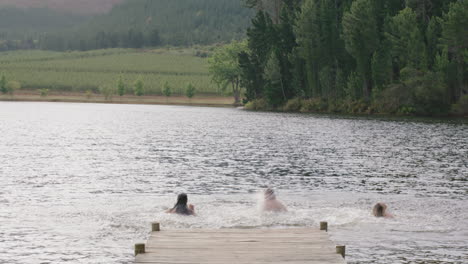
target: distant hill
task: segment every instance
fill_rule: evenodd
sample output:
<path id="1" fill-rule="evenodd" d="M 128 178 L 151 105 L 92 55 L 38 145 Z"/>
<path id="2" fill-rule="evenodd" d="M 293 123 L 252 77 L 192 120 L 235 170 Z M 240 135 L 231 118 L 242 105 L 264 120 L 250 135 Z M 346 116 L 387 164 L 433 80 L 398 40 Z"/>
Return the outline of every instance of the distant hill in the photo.
<path id="1" fill-rule="evenodd" d="M 0 50 L 23 48 L 29 48 L 33 46 L 35 39 L 37 43 L 38 37 L 48 34 L 75 30 L 84 22 L 89 20 L 93 15 L 102 14 L 111 10 L 113 6 L 124 0 L 0 0 Z M 18 43 L 18 41 L 26 41 L 28 43 Z"/>
<path id="2" fill-rule="evenodd" d="M 128 0 L 116 6 L 107 14 L 98 16 L 90 21 L 88 24 L 81 28 L 81 32 L 95 33 L 100 32 L 125 32 L 131 30 L 149 33 L 154 30 L 158 30 L 161 37 L 164 43 L 172 45 L 199 44 L 208 44 L 223 41 L 228 41 L 244 37 L 246 28 L 249 26 L 252 13 L 253 12 L 242 4 L 243 0 Z"/>
<path id="3" fill-rule="evenodd" d="M 9 41 L 27 39 L 37 40 L 39 36 L 48 33 L 56 33 L 71 29 L 78 26 L 89 19 L 89 17 L 77 14 L 70 14 L 47 8 L 28 8 L 4 7 L 0 9 L 0 51 L 2 48 L 1 41 L 11 40 Z"/>
<path id="4" fill-rule="evenodd" d="M 22 8 L 48 8 L 72 13 L 83 14 L 95 14 L 104 13 L 110 11 L 113 6 L 123 1 L 124 0 L 0 0 L 0 6 L 10 6 Z"/>
<path id="5" fill-rule="evenodd" d="M 37 48 L 52 50 L 88 50 L 120 47 L 129 48 L 140 48 L 146 46 L 173 45 L 177 46 L 204 45 L 230 41 L 244 38 L 246 30 L 250 23 L 253 12 L 242 4 L 243 0 L 36 0 L 0 0 L 0 50 L 7 50 Z M 109 12 L 103 13 L 111 8 Z"/>

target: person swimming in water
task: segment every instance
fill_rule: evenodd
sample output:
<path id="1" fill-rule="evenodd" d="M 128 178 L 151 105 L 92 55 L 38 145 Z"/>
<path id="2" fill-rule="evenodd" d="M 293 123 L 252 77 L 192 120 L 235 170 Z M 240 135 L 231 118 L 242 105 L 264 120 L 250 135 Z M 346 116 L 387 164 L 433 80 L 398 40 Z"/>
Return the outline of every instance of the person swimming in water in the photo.
<path id="1" fill-rule="evenodd" d="M 272 188 L 267 188 L 264 192 L 264 196 L 263 211 L 268 212 L 285 212 L 288 210 L 287 209 L 281 202 L 276 199 L 276 196 Z"/>
<path id="2" fill-rule="evenodd" d="M 387 212 L 387 205 L 383 203 L 377 203 L 373 208 L 373 215 L 376 217 L 393 218 L 393 215 Z"/>
<path id="3" fill-rule="evenodd" d="M 168 210 L 167 213 L 170 213 L 182 215 L 196 215 L 195 212 L 194 206 L 192 204 L 188 204 L 187 206 L 188 199 L 187 194 L 183 193 L 182 193 L 178 195 L 177 202 L 173 208 Z"/>

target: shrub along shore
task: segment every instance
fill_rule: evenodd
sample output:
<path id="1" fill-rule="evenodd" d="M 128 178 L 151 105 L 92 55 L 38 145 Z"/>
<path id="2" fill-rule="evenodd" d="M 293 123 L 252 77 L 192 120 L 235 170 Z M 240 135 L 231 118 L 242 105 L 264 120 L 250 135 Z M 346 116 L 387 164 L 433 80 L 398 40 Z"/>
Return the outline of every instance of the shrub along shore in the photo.
<path id="1" fill-rule="evenodd" d="M 270 111 L 289 112 L 312 113 L 335 114 L 380 115 L 403 116 L 434 116 L 432 115 L 416 114 L 414 108 L 400 108 L 400 110 L 396 112 L 388 112 L 380 105 L 376 103 L 367 102 L 364 100 L 351 100 L 347 99 L 335 100 L 328 100 L 319 98 L 309 99 L 294 98 L 289 100 L 283 107 L 271 107 L 265 99 L 254 100 L 249 102 L 245 105 L 245 109 L 256 111 Z M 438 117 L 463 117 L 468 118 L 468 96 L 466 96 L 461 99 L 459 103 L 452 105 L 451 111 L 444 115 L 438 115 Z"/>
<path id="2" fill-rule="evenodd" d="M 35 90 L 20 90 L 15 92 L 14 95 L 6 94 L 0 94 L 0 101 L 21 102 L 53 102 L 76 103 L 95 103 L 118 104 L 133 104 L 166 105 L 198 106 L 217 107 L 233 107 L 240 106 L 233 103 L 233 96 L 204 95 L 200 95 L 190 98 L 186 96 L 176 95 L 166 96 L 150 95 L 138 96 L 134 95 L 112 96 L 107 98 L 103 95 L 98 93 L 92 93 L 44 91 L 44 89 L 39 89 Z M 326 100 L 308 99 L 295 99 L 289 100 L 285 106 L 280 108 L 272 108 L 263 100 L 254 100 L 244 105 L 244 110 L 255 111 L 264 111 L 298 113 L 331 114 L 336 115 L 343 115 L 390 116 L 416 116 L 408 112 L 390 113 L 376 111 L 377 106 L 370 105 L 365 102 L 353 101 L 335 101 L 330 104 Z M 468 118 L 461 110 L 454 108 L 452 112 L 444 117 L 461 117 Z M 467 100 L 463 106 L 466 112 L 468 104 Z"/>

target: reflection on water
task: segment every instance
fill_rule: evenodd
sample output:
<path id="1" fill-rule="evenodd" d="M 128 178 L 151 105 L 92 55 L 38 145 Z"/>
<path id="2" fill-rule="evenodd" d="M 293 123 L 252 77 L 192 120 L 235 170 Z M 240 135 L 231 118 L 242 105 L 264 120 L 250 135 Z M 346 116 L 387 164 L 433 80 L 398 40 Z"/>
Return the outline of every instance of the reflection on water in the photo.
<path id="1" fill-rule="evenodd" d="M 348 263 L 467 263 L 468 254 L 465 242 L 468 238 L 467 176 L 468 172 L 468 124 L 390 121 L 269 113 L 254 113 L 231 109 L 155 106 L 31 103 L 0 103 L 0 254 L 0 263 L 129 263 L 132 259 L 132 245 L 145 239 L 150 228 L 148 222 L 159 220 L 164 228 L 270 228 L 304 226 L 318 227 L 318 221 L 329 221 L 331 238 L 337 243 L 347 244 Z M 267 186 L 277 189 L 279 198 L 291 209 L 287 214 L 260 214 L 257 204 L 257 191 Z M 161 213 L 175 202 L 176 194 L 183 191 L 189 193 L 189 200 L 196 205 L 198 217 L 182 217 Z M 379 201 L 386 202 L 396 219 L 376 219 L 370 215 L 372 205 Z"/>

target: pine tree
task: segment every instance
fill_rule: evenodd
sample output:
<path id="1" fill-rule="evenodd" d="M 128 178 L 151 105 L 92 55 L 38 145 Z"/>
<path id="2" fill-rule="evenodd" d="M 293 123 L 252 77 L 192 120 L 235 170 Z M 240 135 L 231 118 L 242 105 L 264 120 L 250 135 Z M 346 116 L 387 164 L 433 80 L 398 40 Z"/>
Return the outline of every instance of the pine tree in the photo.
<path id="1" fill-rule="evenodd" d="M 377 23 L 376 12 L 372 0 L 357 0 L 352 3 L 350 11 L 345 13 L 343 17 L 343 36 L 346 46 L 346 50 L 355 58 L 357 65 L 357 69 L 360 75 L 363 79 L 363 94 L 365 98 L 369 98 L 372 89 L 371 68 L 371 62 L 372 56 L 379 46 L 379 35 L 377 27 Z"/>
<path id="2" fill-rule="evenodd" d="M 442 34 L 442 42 L 448 49 L 449 53 L 454 59 L 456 66 L 457 90 L 454 95 L 455 100 L 458 100 L 463 95 L 468 93 L 467 87 L 466 60 L 466 55 L 468 52 L 468 0 L 459 0 L 456 2 L 451 4 L 448 12 L 443 15 Z"/>
<path id="3" fill-rule="evenodd" d="M 239 66 L 241 70 L 240 75 L 240 80 L 241 86 L 245 88 L 245 103 L 258 99 L 262 98 L 263 94 L 264 79 L 263 78 L 263 69 L 258 64 L 251 60 L 250 54 L 246 51 L 242 51 L 244 52 L 239 53 Z"/>
<path id="4" fill-rule="evenodd" d="M 252 21 L 252 25 L 247 31 L 248 43 L 248 47 L 251 52 L 252 59 L 258 66 L 263 68 L 266 64 L 270 54 L 273 44 L 276 40 L 276 33 L 274 28 L 273 23 L 269 15 L 263 11 L 259 11 L 255 17 Z"/>
<path id="5" fill-rule="evenodd" d="M 280 63 L 275 53 L 276 52 L 272 52 L 270 57 L 265 68 L 264 77 L 266 81 L 265 90 L 265 94 L 269 104 L 273 107 L 278 107 L 282 105 L 286 100 L 286 95 L 284 89 L 284 85 L 281 74 Z"/>
<path id="6" fill-rule="evenodd" d="M 294 27 L 296 19 L 295 8 L 292 2 L 288 4 L 284 4 L 281 12 L 280 19 L 280 23 L 277 25 L 275 25 L 277 34 L 277 41 L 274 45 L 277 57 L 279 61 L 281 77 L 282 78 L 284 95 L 286 99 L 290 99 L 296 96 L 294 87 L 292 87 L 293 81 L 293 65 L 291 59 L 293 51 L 297 45 L 296 38 L 294 31 Z"/>
<path id="7" fill-rule="evenodd" d="M 428 65 L 431 70 L 435 62 L 435 59 L 439 52 L 439 48 L 440 44 L 439 40 L 442 33 L 441 20 L 439 17 L 432 17 L 430 20 L 426 30 L 426 34 L 425 34 L 427 45 L 427 53 Z"/>
<path id="8" fill-rule="evenodd" d="M 302 7 L 302 10 L 298 17 L 298 21 L 295 30 L 297 37 L 297 43 L 298 41 L 300 55 L 304 58 L 305 61 L 308 85 L 309 90 L 306 90 L 306 96 L 311 97 L 318 97 L 321 95 L 319 79 L 318 72 L 319 74 L 319 58 L 321 53 L 320 32 L 320 27 L 318 19 L 318 7 L 315 0 L 307 0 Z"/>
<path id="9" fill-rule="evenodd" d="M 392 17 L 386 35 L 391 44 L 392 55 L 396 63 L 396 67 L 401 70 L 406 67 L 411 67 L 415 69 L 422 70 L 427 69 L 426 48 L 423 36 L 418 26 L 417 19 L 417 14 L 409 8 L 406 8 L 399 12 L 397 16 Z"/>
<path id="10" fill-rule="evenodd" d="M 389 51 L 389 45 L 383 44 L 380 49 L 376 51 L 373 55 L 371 65 L 372 63 L 372 77 L 374 84 L 374 88 L 379 92 L 383 90 L 385 86 L 391 82 L 392 78 L 392 62 L 391 55 Z"/>

